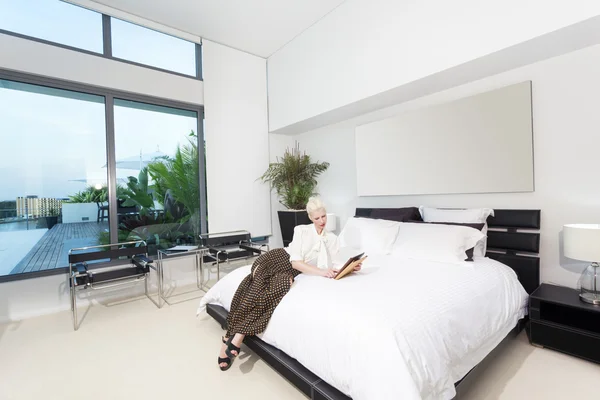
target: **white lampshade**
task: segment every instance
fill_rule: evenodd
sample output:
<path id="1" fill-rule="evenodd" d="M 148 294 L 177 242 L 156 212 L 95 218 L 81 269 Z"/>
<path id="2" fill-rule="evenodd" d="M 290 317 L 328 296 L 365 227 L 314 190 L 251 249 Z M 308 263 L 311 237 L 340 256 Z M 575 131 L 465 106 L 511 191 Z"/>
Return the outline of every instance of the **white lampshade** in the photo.
<path id="1" fill-rule="evenodd" d="M 336 230 L 337 226 L 336 222 L 336 218 L 335 214 L 329 213 L 327 213 L 327 219 L 326 230 L 332 232 Z"/>
<path id="2" fill-rule="evenodd" d="M 568 224 L 563 226 L 563 241 L 564 255 L 569 258 L 583 261 L 596 262 L 600 261 L 600 224 Z"/>

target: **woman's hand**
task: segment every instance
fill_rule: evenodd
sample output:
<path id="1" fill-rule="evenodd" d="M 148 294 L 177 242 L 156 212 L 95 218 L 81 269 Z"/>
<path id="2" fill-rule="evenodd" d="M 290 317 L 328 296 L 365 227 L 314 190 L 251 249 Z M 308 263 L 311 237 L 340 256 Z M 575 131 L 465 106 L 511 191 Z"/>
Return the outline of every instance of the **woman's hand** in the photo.
<path id="1" fill-rule="evenodd" d="M 321 272 L 321 276 L 328 278 L 334 278 L 337 274 L 338 271 L 332 268 L 327 268 L 329 269 L 322 269 Z"/>
<path id="2" fill-rule="evenodd" d="M 291 263 L 293 268 L 303 273 L 316 276 L 320 276 L 324 277 L 331 278 L 335 277 L 338 271 L 339 270 L 331 268 L 327 269 L 322 269 L 312 265 L 306 263 L 301 261 L 292 261 Z"/>
<path id="3" fill-rule="evenodd" d="M 361 264 L 357 264 L 354 268 L 354 271 L 360 271 L 362 267 L 362 262 Z"/>

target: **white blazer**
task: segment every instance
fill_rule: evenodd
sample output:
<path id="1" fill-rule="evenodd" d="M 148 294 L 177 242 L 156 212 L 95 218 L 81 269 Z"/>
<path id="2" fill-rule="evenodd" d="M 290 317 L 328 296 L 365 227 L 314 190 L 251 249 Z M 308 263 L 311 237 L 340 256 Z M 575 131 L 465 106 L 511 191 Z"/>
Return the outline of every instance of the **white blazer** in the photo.
<path id="1" fill-rule="evenodd" d="M 333 266 L 332 259 L 336 256 L 339 251 L 339 243 L 338 238 L 335 234 L 324 229 L 321 234 L 317 234 L 316 228 L 314 224 L 309 224 L 305 225 L 299 225 L 294 228 L 293 240 L 285 250 L 290 254 L 290 261 L 302 261 L 308 264 L 324 269 L 329 268 Z"/>

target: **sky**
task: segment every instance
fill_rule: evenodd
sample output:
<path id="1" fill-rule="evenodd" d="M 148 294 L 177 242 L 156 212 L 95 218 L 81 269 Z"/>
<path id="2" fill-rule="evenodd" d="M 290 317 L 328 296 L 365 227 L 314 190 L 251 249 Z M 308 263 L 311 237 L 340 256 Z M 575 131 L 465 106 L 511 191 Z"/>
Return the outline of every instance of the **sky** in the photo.
<path id="1" fill-rule="evenodd" d="M 86 184 L 106 183 L 106 137 L 103 97 L 85 96 L 79 100 L 62 96 L 60 91 L 50 91 L 31 86 L 18 86 L 0 80 L 0 147 L 2 151 L 0 159 L 0 200 L 14 200 L 18 196 L 36 195 L 40 197 L 64 198 L 86 188 Z M 94 51 L 102 51 L 101 18 L 100 14 L 54 0 L 0 0 L 0 28 Z M 117 160 L 158 151 L 172 156 L 179 143 L 186 143 L 189 132 L 196 129 L 196 117 L 132 108 L 123 104 L 115 107 L 115 151 Z M 113 55 L 187 73 L 194 74 L 194 44 L 140 28 L 134 25 L 113 20 Z M 117 169 L 117 177 L 137 176 L 138 171 Z"/>

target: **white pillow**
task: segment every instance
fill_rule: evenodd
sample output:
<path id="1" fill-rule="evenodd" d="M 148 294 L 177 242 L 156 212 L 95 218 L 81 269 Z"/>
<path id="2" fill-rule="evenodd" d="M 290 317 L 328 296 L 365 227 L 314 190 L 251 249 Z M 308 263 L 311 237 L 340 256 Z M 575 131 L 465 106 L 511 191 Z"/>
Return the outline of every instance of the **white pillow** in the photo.
<path id="1" fill-rule="evenodd" d="M 494 210 L 489 208 L 455 209 L 443 209 L 420 206 L 418 209 L 424 222 L 446 222 L 469 223 L 483 223 L 485 224 L 481 232 L 483 233 L 484 238 L 480 240 L 474 248 L 473 255 L 484 257 L 487 250 L 487 232 L 488 228 L 486 220 L 490 215 L 494 216 Z"/>
<path id="2" fill-rule="evenodd" d="M 399 230 L 396 240 L 394 244 L 392 254 L 399 257 L 425 260 L 455 264 L 464 262 L 467 257 L 465 253 L 467 249 L 474 247 L 476 243 L 484 237 L 482 232 L 474 228 L 462 226 L 418 223 L 402 223 Z"/>
<path id="3" fill-rule="evenodd" d="M 390 254 L 393 244 L 396 238 L 400 224 L 399 222 L 386 220 L 353 217 L 349 218 L 338 238 L 340 247 L 349 247 L 363 251 L 369 255 L 384 254 Z"/>

